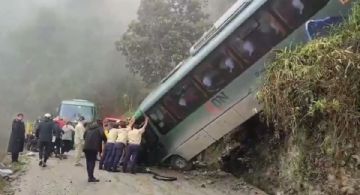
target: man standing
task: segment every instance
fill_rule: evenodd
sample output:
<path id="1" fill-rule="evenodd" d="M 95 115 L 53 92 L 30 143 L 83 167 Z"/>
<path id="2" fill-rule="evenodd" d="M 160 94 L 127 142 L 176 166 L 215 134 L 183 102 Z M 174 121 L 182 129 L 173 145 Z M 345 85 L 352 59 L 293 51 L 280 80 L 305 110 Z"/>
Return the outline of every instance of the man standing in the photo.
<path id="1" fill-rule="evenodd" d="M 50 152 L 51 150 L 53 135 L 55 129 L 55 125 L 53 121 L 51 119 L 51 114 L 48 113 L 44 115 L 44 121 L 41 122 L 36 130 L 36 137 L 38 138 L 39 142 L 39 166 L 46 167 L 46 163 L 49 157 Z"/>
<path id="2" fill-rule="evenodd" d="M 15 119 L 13 121 L 12 126 L 12 130 L 9 142 L 8 149 L 8 153 L 9 151 L 12 155 L 12 162 L 18 162 L 19 153 L 23 151 L 25 139 L 25 126 L 23 121 L 24 115 L 21 113 L 19 113 Z"/>
<path id="3" fill-rule="evenodd" d="M 85 129 L 84 124 L 85 118 L 82 116 L 80 116 L 79 119 L 79 121 L 75 128 L 75 135 L 74 139 L 75 147 L 75 166 L 82 166 L 81 162 L 80 164 L 81 156 L 83 151 L 84 139 L 84 135 Z"/>

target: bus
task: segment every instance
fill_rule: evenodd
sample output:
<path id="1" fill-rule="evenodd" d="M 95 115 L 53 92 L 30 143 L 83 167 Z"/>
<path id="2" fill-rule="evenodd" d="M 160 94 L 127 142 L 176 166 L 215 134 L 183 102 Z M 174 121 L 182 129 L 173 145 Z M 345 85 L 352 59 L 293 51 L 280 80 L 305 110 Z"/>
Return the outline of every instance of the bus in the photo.
<path id="1" fill-rule="evenodd" d="M 191 165 L 191 160 L 215 142 L 261 111 L 262 107 L 257 100 L 256 95 L 262 83 L 262 76 L 274 50 L 281 49 L 294 44 L 298 44 L 307 41 L 304 25 L 310 19 L 322 18 L 333 15 L 338 16 L 346 16 L 350 10 L 352 3 L 347 3 L 343 0 L 238 0 L 193 46 L 190 50 L 190 56 L 182 62 L 166 77 L 162 80 L 159 86 L 146 97 L 139 107 L 135 115 L 140 122 L 144 116 L 150 117 L 150 124 L 144 136 L 146 150 L 153 150 L 156 157 L 162 163 L 169 162 L 172 167 L 178 169 L 185 169 Z"/>
<path id="2" fill-rule="evenodd" d="M 63 119 L 67 121 L 72 121 L 70 122 L 76 123 L 80 116 L 84 117 L 86 122 L 92 122 L 96 120 L 97 114 L 96 104 L 87 100 L 75 99 L 72 100 L 66 100 L 62 101 L 60 106 L 58 110 L 58 116 Z"/>

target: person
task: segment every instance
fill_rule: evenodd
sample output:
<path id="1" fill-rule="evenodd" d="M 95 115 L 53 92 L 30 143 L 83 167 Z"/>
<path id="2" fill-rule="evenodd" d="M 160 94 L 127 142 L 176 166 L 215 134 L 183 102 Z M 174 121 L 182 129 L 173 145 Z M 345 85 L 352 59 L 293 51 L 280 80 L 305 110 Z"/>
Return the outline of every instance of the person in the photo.
<path id="1" fill-rule="evenodd" d="M 107 142 L 109 131 L 109 125 L 107 121 L 104 121 L 103 128 L 103 132 L 105 135 L 105 136 L 107 139 L 103 141 L 101 150 L 101 154 L 99 164 L 99 170 L 102 170 L 104 168 L 105 156 L 105 147 Z M 98 125 L 100 125 L 99 122 Z"/>
<path id="2" fill-rule="evenodd" d="M 113 124 L 111 129 L 110 130 L 108 134 L 107 141 L 105 147 L 104 153 L 105 157 L 104 162 L 104 166 L 103 168 L 108 171 L 112 171 L 111 168 L 114 156 L 114 150 L 115 141 L 117 140 L 118 130 L 119 124 L 115 123 L 116 124 Z"/>
<path id="3" fill-rule="evenodd" d="M 84 134 L 83 139 L 84 139 L 84 143 L 83 152 L 85 153 L 86 163 L 88 178 L 88 182 L 99 182 L 99 180 L 94 177 L 94 172 L 98 150 L 102 141 L 106 139 L 104 134 L 100 129 L 96 122 L 89 124 Z"/>
<path id="4" fill-rule="evenodd" d="M 130 129 L 129 125 L 128 127 L 125 121 L 119 121 L 120 127 L 121 128 L 117 130 L 117 139 L 116 139 L 113 151 L 113 160 L 110 169 L 113 172 L 119 172 L 119 170 L 117 170 L 117 167 L 120 161 L 127 143 L 127 137 L 128 132 Z"/>
<path id="5" fill-rule="evenodd" d="M 61 154 L 62 158 L 66 158 L 65 153 L 65 152 L 69 152 L 72 148 L 72 135 L 75 130 L 73 126 L 72 126 L 70 121 L 68 121 L 63 127 L 62 129 L 64 133 L 63 134 L 62 139 L 62 143 Z"/>
<path id="6" fill-rule="evenodd" d="M 144 133 L 149 121 L 149 120 L 148 116 L 147 118 L 146 116 L 144 125 L 141 127 L 135 124 L 135 118 L 133 118 L 129 125 L 130 125 L 131 129 L 128 132 L 128 144 L 124 158 L 123 171 L 125 173 L 127 172 L 129 167 L 131 173 L 135 174 L 135 168 L 138 156 L 138 154 L 141 148 L 140 147 L 142 136 L 143 132 Z"/>
<path id="7" fill-rule="evenodd" d="M 62 159 L 61 150 L 62 140 L 62 136 L 64 132 L 61 127 L 61 124 L 58 123 L 58 121 L 55 121 L 54 138 L 55 136 L 54 145 L 54 149 L 55 157 L 60 159 L 60 160 Z"/>
<path id="8" fill-rule="evenodd" d="M 82 116 L 80 116 L 79 119 L 79 121 L 75 128 L 75 134 L 74 138 L 75 148 L 75 166 L 82 166 L 82 164 L 80 163 L 82 151 L 83 151 L 84 139 L 84 135 L 85 129 L 84 124 L 85 118 Z"/>
<path id="9" fill-rule="evenodd" d="M 11 153 L 12 157 L 12 161 L 13 163 L 18 162 L 19 154 L 20 152 L 24 152 L 23 151 L 25 140 L 25 125 L 23 121 L 24 115 L 21 113 L 19 113 L 13 121 L 12 126 L 12 130 L 11 135 L 9 141 L 8 148 L 8 152 Z"/>
<path id="10" fill-rule="evenodd" d="M 39 166 L 45 167 L 47 166 L 46 164 L 50 154 L 51 150 L 53 135 L 53 133 L 55 129 L 55 125 L 53 121 L 51 119 L 51 114 L 48 113 L 44 115 L 44 119 L 39 125 L 36 130 L 36 137 L 38 138 L 39 142 Z"/>
<path id="11" fill-rule="evenodd" d="M 98 125 L 101 132 L 104 133 L 104 129 L 102 120 L 99 119 L 95 122 L 97 122 L 97 126 Z M 102 150 L 103 146 L 101 141 L 101 143 L 98 151 L 98 155 L 97 160 L 100 161 L 101 159 L 103 148 Z"/>

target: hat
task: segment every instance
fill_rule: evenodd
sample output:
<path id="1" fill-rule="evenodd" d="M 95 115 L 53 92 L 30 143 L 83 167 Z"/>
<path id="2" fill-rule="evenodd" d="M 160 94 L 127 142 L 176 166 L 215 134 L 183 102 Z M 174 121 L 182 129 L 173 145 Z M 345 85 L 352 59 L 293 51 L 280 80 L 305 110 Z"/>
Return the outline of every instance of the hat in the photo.
<path id="1" fill-rule="evenodd" d="M 47 113 L 43 116 L 46 118 L 51 118 L 51 114 L 49 113 Z"/>

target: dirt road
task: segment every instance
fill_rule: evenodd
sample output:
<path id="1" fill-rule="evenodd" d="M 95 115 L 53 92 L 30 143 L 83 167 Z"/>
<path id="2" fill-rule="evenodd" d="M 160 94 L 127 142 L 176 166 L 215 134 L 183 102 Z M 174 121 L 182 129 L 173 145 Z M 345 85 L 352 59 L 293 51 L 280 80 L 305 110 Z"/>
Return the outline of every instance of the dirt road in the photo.
<path id="1" fill-rule="evenodd" d="M 133 195 L 214 195 L 222 194 L 224 195 L 259 194 L 265 194 L 248 186 L 241 181 L 228 175 L 216 179 L 212 178 L 205 179 L 204 177 L 196 176 L 190 177 L 177 172 L 167 171 L 162 171 L 162 174 L 178 177 L 178 181 L 172 182 L 167 182 L 154 180 L 151 175 L 145 174 L 135 174 L 137 175 L 118 173 L 111 173 L 96 170 L 95 176 L 100 179 L 100 183 L 88 183 L 86 174 L 85 167 L 77 167 L 73 166 L 73 158 L 71 154 L 67 160 L 50 159 L 48 163 L 48 167 L 44 168 L 39 167 L 36 156 L 30 158 L 26 173 L 19 178 L 13 185 L 16 195 L 82 195 L 103 194 L 110 195 L 114 194 Z"/>

